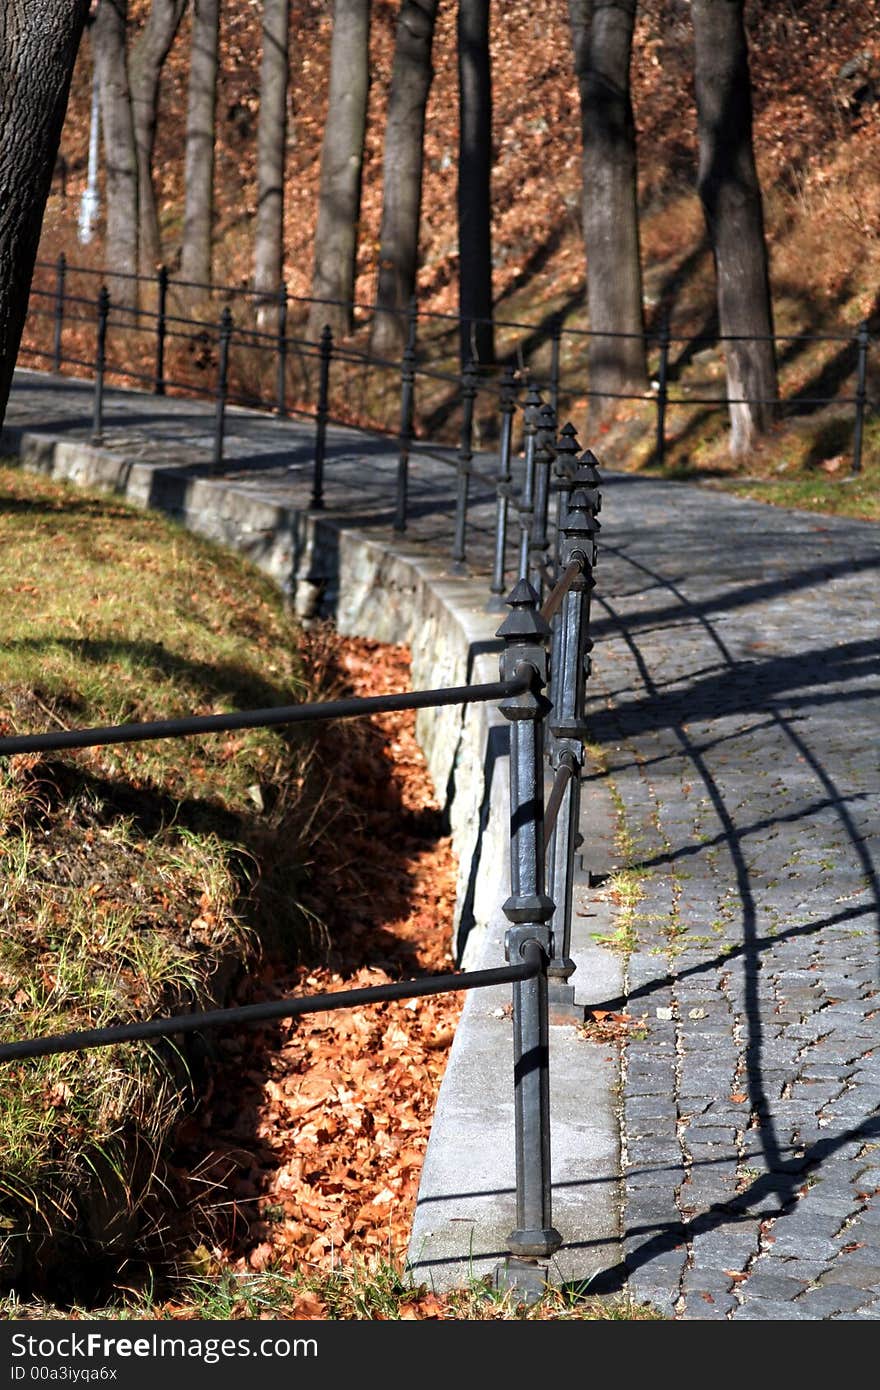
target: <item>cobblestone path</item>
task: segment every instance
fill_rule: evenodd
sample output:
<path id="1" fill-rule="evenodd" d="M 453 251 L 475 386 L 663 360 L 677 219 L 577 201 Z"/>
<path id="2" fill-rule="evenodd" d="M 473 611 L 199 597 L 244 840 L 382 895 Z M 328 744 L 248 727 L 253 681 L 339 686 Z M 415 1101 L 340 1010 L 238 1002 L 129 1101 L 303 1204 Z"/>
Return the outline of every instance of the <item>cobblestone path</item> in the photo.
<path id="1" fill-rule="evenodd" d="M 593 738 L 605 747 L 608 769 L 622 801 L 642 896 L 634 910 L 627 982 L 630 1013 L 645 1017 L 644 1040 L 628 1044 L 624 1083 L 625 1243 L 629 1292 L 689 1318 L 810 1319 L 880 1316 L 880 995 L 878 991 L 878 858 L 880 851 L 880 649 L 877 596 L 880 531 L 873 525 L 778 510 L 703 490 L 626 476 L 607 484 L 596 609 L 596 676 L 604 697 L 592 703 Z"/>

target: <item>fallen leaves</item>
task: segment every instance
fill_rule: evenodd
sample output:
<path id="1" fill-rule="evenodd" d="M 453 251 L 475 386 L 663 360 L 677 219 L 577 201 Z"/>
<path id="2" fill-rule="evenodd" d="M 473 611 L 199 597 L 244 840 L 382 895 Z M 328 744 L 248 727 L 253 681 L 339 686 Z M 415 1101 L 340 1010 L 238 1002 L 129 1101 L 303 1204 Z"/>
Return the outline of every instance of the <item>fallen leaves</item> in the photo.
<path id="1" fill-rule="evenodd" d="M 588 1010 L 587 1018 L 578 1033 L 585 1039 L 604 1043 L 623 1040 L 633 1036 L 633 1029 L 642 1029 L 646 1026 L 648 1015 L 644 1014 L 636 1018 L 626 1012 L 597 1009 Z"/>
<path id="2" fill-rule="evenodd" d="M 438 1090 L 460 1010 L 460 996 L 452 994 L 303 1016 L 269 1031 L 245 1032 L 232 1043 L 229 1064 L 215 1074 L 212 1101 L 194 1132 L 191 1118 L 180 1132 L 185 1146 L 210 1147 L 212 1162 L 225 1150 L 230 1217 L 223 1256 L 238 1271 L 329 1269 L 343 1258 L 399 1252 L 405 1247 Z M 393 714 L 362 721 L 332 742 L 333 782 L 352 791 L 345 806 L 329 808 L 337 817 L 333 835 L 318 838 L 308 906 L 326 923 L 332 954 L 326 964 L 263 971 L 263 992 L 248 997 L 278 997 L 362 987 L 450 968 L 451 919 L 455 893 L 455 864 L 414 730 L 414 714 Z M 409 687 L 407 652 L 358 639 L 329 639 L 338 643 L 335 658 L 345 688 L 366 696 Z M 318 1296 L 303 1295 L 293 1315 L 302 1318 L 326 1316 Z M 428 1300 L 428 1310 L 407 1315 L 440 1317 Z M 181 1169 L 193 1163 L 182 1154 Z"/>

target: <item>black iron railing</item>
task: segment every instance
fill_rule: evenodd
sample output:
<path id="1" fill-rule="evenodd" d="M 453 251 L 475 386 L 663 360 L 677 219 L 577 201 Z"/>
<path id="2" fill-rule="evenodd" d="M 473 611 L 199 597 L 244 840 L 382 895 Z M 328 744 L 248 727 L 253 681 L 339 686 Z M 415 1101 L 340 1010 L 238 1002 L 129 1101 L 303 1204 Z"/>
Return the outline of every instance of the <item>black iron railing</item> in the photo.
<path id="1" fill-rule="evenodd" d="M 588 671 L 590 596 L 596 559 L 598 477 L 591 453 L 581 456 L 570 426 L 555 452 L 553 423 L 549 412 L 543 416 L 535 468 L 547 471 L 552 457 L 563 462 L 556 479 L 559 523 L 553 546 L 532 544 L 527 554 L 532 578 L 552 585 L 543 606 L 528 573 L 521 575 L 508 597 L 509 614 L 497 632 L 503 643 L 499 682 L 309 704 L 0 738 L 0 757 L 260 727 L 368 716 L 377 713 L 496 701 L 510 728 L 510 893 L 502 906 L 510 924 L 506 937 L 506 964 L 493 969 L 449 974 L 365 988 L 140 1021 L 0 1044 L 0 1063 L 237 1025 L 248 1026 L 313 1012 L 509 983 L 512 989 L 516 1196 L 516 1226 L 508 1237 L 509 1257 L 499 1266 L 498 1281 L 532 1288 L 536 1264 L 552 1255 L 564 1239 L 553 1225 L 550 1163 L 549 1020 L 553 1010 L 577 1016 L 569 979 L 574 967 L 569 957 L 571 906 L 584 735 L 584 684 Z M 551 482 L 537 473 L 536 496 L 549 499 Z M 545 804 L 547 763 L 556 776 Z M 546 514 L 543 531 L 532 522 L 532 533 L 546 541 Z"/>
<path id="2" fill-rule="evenodd" d="M 438 690 L 0 739 L 0 756 L 271 725 L 363 716 L 378 712 L 496 701 L 510 728 L 510 893 L 505 902 L 507 964 L 492 970 L 444 975 L 381 986 L 177 1016 L 0 1045 L 0 1062 L 231 1025 L 250 1025 L 316 1011 L 510 982 L 513 992 L 515 1137 L 517 1217 L 503 1277 L 516 1279 L 516 1263 L 545 1260 L 563 1241 L 552 1222 L 549 1101 L 549 1018 L 583 1018 L 571 981 L 575 969 L 571 954 L 572 904 L 584 763 L 585 685 L 591 670 L 590 607 L 601 501 L 597 457 L 581 450 L 572 425 L 556 428 L 564 338 L 588 335 L 553 318 L 548 372 L 534 373 L 518 349 L 501 371 L 467 360 L 457 374 L 423 360 L 418 335 L 420 321 L 458 317 L 427 313 L 412 303 L 406 314 L 405 350 L 398 361 L 361 351 L 324 328 L 317 341 L 291 331 L 291 307 L 314 306 L 281 288 L 275 298 L 236 287 L 192 285 L 157 272 L 154 309 L 115 306 L 107 289 L 126 277 L 69 266 L 62 256 L 54 267 L 54 288 L 34 287 L 32 314 L 52 320 L 51 347 L 26 349 L 58 372 L 65 364 L 95 372 L 92 432 L 98 442 L 104 433 L 104 380 L 112 370 L 162 396 L 169 391 L 208 395 L 215 403 L 212 464 L 223 467 L 227 405 L 243 404 L 313 421 L 315 433 L 310 506 L 323 508 L 329 425 L 352 423 L 332 413 L 331 383 L 334 366 L 362 366 L 392 372 L 399 392 L 399 429 L 360 425 L 356 428 L 397 445 L 393 525 L 399 533 L 407 528 L 411 463 L 422 455 L 455 469 L 455 515 L 449 554 L 456 571 L 467 572 L 472 479 L 491 485 L 496 501 L 489 609 L 511 608 L 498 633 L 504 645 L 499 682 Z M 417 439 L 415 403 L 419 380 L 447 382 L 461 405 L 458 447 L 444 450 Z M 850 353 L 856 380 L 853 396 L 809 396 L 797 405 L 850 404 L 855 408 L 852 469 L 859 471 L 868 398 L 867 370 L 870 335 L 865 323 L 854 334 L 799 336 L 797 341 L 837 342 Z M 670 351 L 676 342 L 693 351 L 695 339 L 674 336 L 665 318 L 648 340 L 658 353 L 655 388 L 658 459 L 665 450 L 667 413 L 671 407 L 730 405 L 726 398 L 671 396 Z M 233 389 L 232 349 L 269 354 L 275 368 L 272 398 Z M 107 338 L 111 324 L 152 339 L 153 367 L 148 373 L 110 363 Z M 474 465 L 476 402 L 489 402 L 497 417 L 497 470 L 491 478 Z M 176 340 L 202 355 L 215 376 L 208 387 L 169 372 L 168 346 Z M 227 297 L 221 316 L 214 322 L 171 311 L 172 297 L 184 289 Z M 273 311 L 271 329 L 236 324 L 230 305 L 236 298 Z M 64 353 L 65 329 L 75 324 L 86 329 L 95 351 L 84 358 Z M 314 404 L 294 404 L 291 398 L 291 363 L 298 364 Z M 72 294 L 68 277 L 74 272 L 98 278 L 98 294 Z M 494 319 L 495 326 L 539 333 L 537 325 Z M 350 305 L 372 314 L 376 306 Z"/>
<path id="3" fill-rule="evenodd" d="M 653 361 L 649 392 L 594 390 L 580 381 L 568 384 L 570 393 L 587 400 L 654 401 L 656 416 L 655 462 L 663 462 L 667 444 L 667 418 L 671 409 L 725 409 L 738 404 L 773 406 L 788 412 L 805 412 L 830 404 L 853 407 L 852 472 L 861 470 L 865 419 L 869 408 L 868 361 L 872 337 L 866 320 L 855 329 L 837 333 L 773 335 L 772 343 L 786 353 L 811 344 L 836 344 L 835 391 L 808 391 L 784 401 L 692 393 L 675 382 L 682 362 L 700 349 L 728 343 L 769 341 L 742 335 L 673 333 L 666 312 L 642 335 L 567 327 L 560 313 L 539 324 L 497 317 L 490 320 L 496 328 L 526 335 L 502 353 L 500 365 L 464 359 L 456 372 L 428 360 L 419 327 L 452 324 L 458 341 L 459 316 L 424 309 L 414 301 L 399 317 L 405 346 L 399 359 L 360 349 L 351 340 L 337 341 L 327 326 L 316 340 L 306 330 L 291 332 L 291 308 L 300 312 L 340 308 L 366 322 L 378 313 L 395 314 L 376 305 L 292 295 L 284 285 L 272 296 L 239 285 L 199 284 L 172 277 L 164 266 L 150 277 L 74 265 L 61 254 L 55 263 L 38 260 L 31 295 L 30 319 L 51 322 L 51 339 L 44 348 L 28 345 L 21 351 L 59 372 L 64 364 L 83 368 L 97 373 L 111 369 L 98 344 L 91 359 L 64 353 L 64 328 L 87 326 L 105 341 L 109 324 L 153 340 L 153 370 L 141 370 L 129 361 L 111 370 L 159 395 L 171 390 L 212 397 L 218 402 L 213 459 L 222 465 L 225 405 L 245 405 L 316 422 L 313 508 L 322 506 L 327 424 L 348 424 L 397 445 L 399 453 L 395 529 L 406 526 L 408 471 L 411 456 L 426 455 L 455 468 L 464 507 L 473 466 L 476 399 L 503 422 L 514 366 L 519 383 L 539 389 L 556 412 L 564 391 L 563 348 L 580 339 L 641 337 Z M 389 392 L 399 399 L 399 428 L 364 422 L 364 414 L 375 414 L 364 399 L 357 420 L 350 409 L 336 415 L 331 408 L 331 381 L 334 365 L 384 375 L 386 406 Z M 462 410 L 458 451 L 438 449 L 418 438 L 415 426 L 418 381 L 447 382 Z M 257 371 L 258 389 L 233 388 L 229 371 L 231 352 L 269 359 L 275 371 Z M 168 346 L 186 345 L 201 365 L 186 377 L 168 375 Z M 206 305 L 223 300 L 223 311 L 213 319 L 169 310 L 170 302 L 191 303 L 194 296 Z M 112 298 L 101 307 L 100 294 L 72 292 L 71 279 L 110 286 Z M 139 295 L 156 307 L 131 307 L 127 302 Z M 216 371 L 210 387 L 203 381 L 208 365 Z M 850 379 L 854 382 L 850 395 L 836 389 Z M 457 526 L 454 551 L 461 551 L 461 534 Z M 100 433 L 100 409 L 96 400 L 96 433 Z M 264 391 L 262 382 L 274 380 L 274 390 Z M 291 384 L 300 402 L 291 402 Z"/>

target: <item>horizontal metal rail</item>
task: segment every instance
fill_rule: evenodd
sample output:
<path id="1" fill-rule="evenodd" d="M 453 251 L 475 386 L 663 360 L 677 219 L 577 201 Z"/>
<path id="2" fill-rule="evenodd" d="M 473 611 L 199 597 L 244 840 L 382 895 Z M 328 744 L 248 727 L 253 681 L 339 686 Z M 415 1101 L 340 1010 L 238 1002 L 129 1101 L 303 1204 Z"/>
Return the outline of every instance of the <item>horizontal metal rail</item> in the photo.
<path id="1" fill-rule="evenodd" d="M 571 754 L 565 752 L 561 759 L 546 803 L 544 819 L 545 825 L 545 855 L 549 853 L 551 837 L 556 825 L 561 804 L 568 783 L 577 770 L 577 764 Z"/>
<path id="2" fill-rule="evenodd" d="M 355 697 L 333 701 L 203 716 L 188 716 L 179 718 L 0 738 L 0 755 L 84 748 L 252 728 L 316 722 L 386 713 L 508 699 L 529 689 L 530 677 L 527 672 L 508 680 L 482 684 L 366 697 Z"/>
<path id="3" fill-rule="evenodd" d="M 110 1026 L 0 1044 L 0 1062 L 30 1059 L 129 1042 L 195 1032 L 203 1029 L 235 1025 L 248 1026 L 306 1014 L 472 989 L 533 979 L 541 969 L 540 962 L 526 963 L 473 972 L 453 973 L 362 988 L 154 1019 L 122 1025 Z"/>
<path id="4" fill-rule="evenodd" d="M 540 612 L 545 621 L 550 621 L 562 605 L 566 594 L 574 582 L 583 572 L 582 562 L 578 559 L 574 559 L 566 567 L 557 580 L 553 588 L 542 605 Z"/>
<path id="5" fill-rule="evenodd" d="M 713 345 L 725 342 L 850 342 L 855 340 L 855 333 L 784 333 L 762 334 L 671 334 L 666 338 L 669 344 Z M 280 292 L 259 291 L 246 286 L 217 283 L 210 284 L 169 277 L 169 289 L 177 288 L 199 290 L 230 297 L 242 297 L 268 307 L 278 303 Z M 287 299 L 292 303 L 343 308 L 404 319 L 410 311 L 405 308 L 387 307 L 376 302 L 292 294 L 288 291 Z M 604 329 L 591 329 L 562 326 L 559 333 L 572 337 L 656 342 L 663 331 L 654 328 L 639 332 Z M 155 285 L 157 277 L 103 268 L 88 267 L 66 262 L 66 274 L 78 274 Z M 487 316 L 466 316 L 469 323 L 522 330 L 527 332 L 547 334 L 547 324 Z M 418 318 L 460 324 L 462 315 L 417 307 Z M 38 269 L 56 270 L 56 262 L 39 259 L 34 263 Z M 35 290 L 30 291 L 53 298 L 53 291 Z"/>

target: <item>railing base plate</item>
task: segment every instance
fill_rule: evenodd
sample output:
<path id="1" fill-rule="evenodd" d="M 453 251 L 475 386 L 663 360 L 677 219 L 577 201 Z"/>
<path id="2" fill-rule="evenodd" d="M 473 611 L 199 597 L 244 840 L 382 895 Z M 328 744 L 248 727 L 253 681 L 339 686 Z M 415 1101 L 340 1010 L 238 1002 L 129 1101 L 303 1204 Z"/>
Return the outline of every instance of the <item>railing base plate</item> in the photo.
<path id="1" fill-rule="evenodd" d="M 550 1284 L 546 1262 L 536 1261 L 510 1256 L 499 1262 L 495 1267 L 493 1275 L 493 1287 L 500 1292 L 511 1292 L 515 1297 L 515 1301 L 520 1304 L 531 1305 L 537 1303 L 546 1292 Z"/>
<path id="2" fill-rule="evenodd" d="M 548 984 L 548 1019 L 551 1024 L 584 1024 L 588 1011 L 586 1005 L 576 1003 L 574 987 L 559 982 L 551 977 Z"/>

